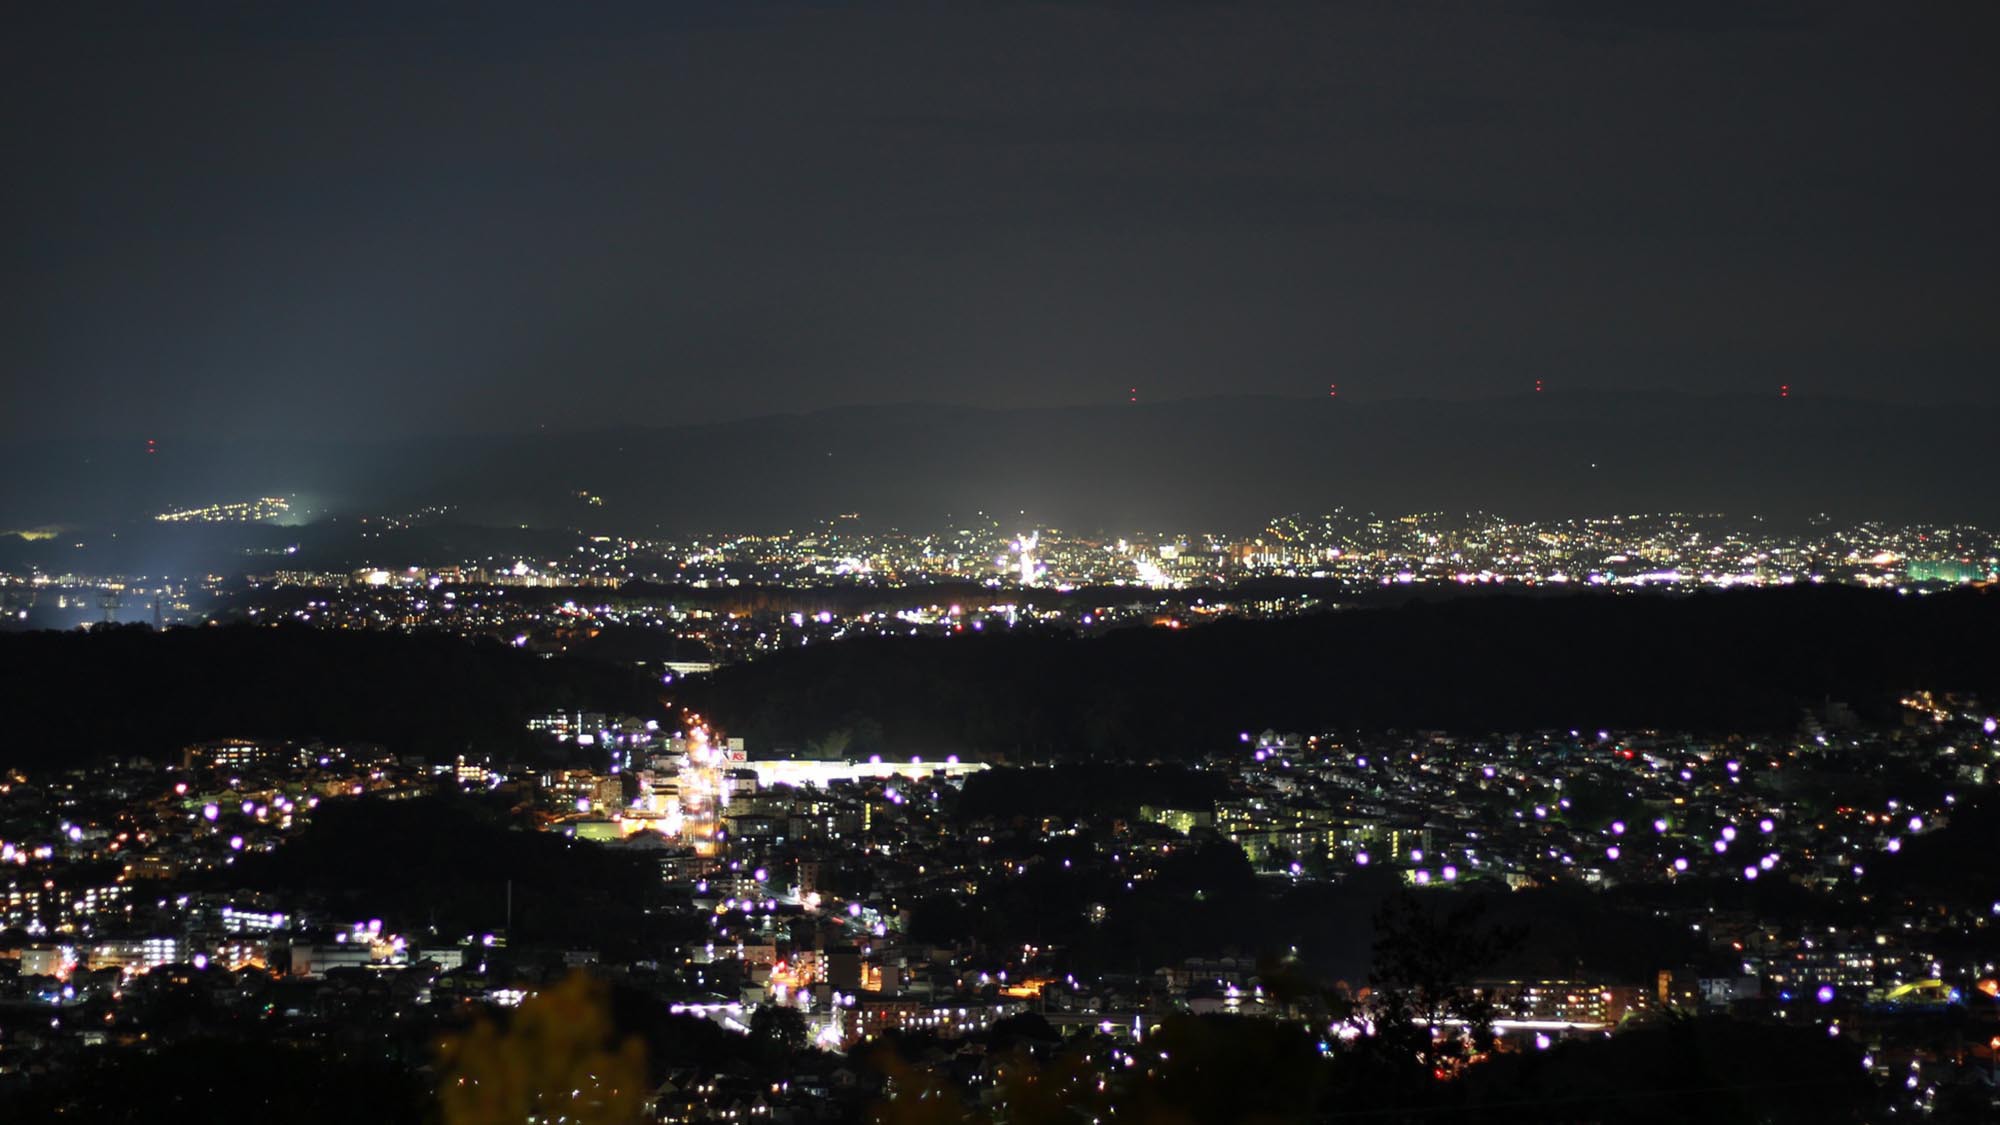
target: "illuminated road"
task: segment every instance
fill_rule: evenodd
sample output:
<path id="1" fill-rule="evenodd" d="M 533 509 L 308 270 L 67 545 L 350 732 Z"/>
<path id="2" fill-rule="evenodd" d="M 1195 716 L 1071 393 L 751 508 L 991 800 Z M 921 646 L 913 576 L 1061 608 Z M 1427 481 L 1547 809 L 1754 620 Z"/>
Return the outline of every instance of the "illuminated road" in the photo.
<path id="1" fill-rule="evenodd" d="M 692 844 L 699 856 L 712 857 L 721 854 L 725 844 L 720 821 L 726 802 L 724 775 L 725 754 L 700 716 L 690 714 L 686 740 L 687 747 L 679 776 L 683 837 Z"/>

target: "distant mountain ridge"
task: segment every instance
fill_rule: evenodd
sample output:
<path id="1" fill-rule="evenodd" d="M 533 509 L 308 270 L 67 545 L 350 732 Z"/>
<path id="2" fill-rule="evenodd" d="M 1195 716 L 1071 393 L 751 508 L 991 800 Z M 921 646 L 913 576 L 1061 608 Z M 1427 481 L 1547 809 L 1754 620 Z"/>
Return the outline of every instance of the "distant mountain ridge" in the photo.
<path id="1" fill-rule="evenodd" d="M 1389 399 L 1366 401 L 1250 397 L 1001 410 L 925 403 L 851 407 L 712 423 L 615 427 L 596 432 L 343 441 L 162 439 L 156 456 L 140 440 L 0 444 L 0 529 L 137 519 L 166 508 L 260 495 L 294 494 L 315 510 L 391 513 L 450 503 L 467 522 L 628 530 L 779 529 L 857 510 L 875 521 L 934 524 L 948 514 L 1003 513 L 1039 526 L 1252 530 L 1275 512 L 1485 510 L 1524 517 L 1700 510 L 1792 520 L 1823 511 L 1836 517 L 1989 523 L 2000 517 L 2000 497 L 1984 485 L 2000 409 L 1976 405 L 1934 407 L 1834 398 L 1569 391 L 1476 400 Z"/>

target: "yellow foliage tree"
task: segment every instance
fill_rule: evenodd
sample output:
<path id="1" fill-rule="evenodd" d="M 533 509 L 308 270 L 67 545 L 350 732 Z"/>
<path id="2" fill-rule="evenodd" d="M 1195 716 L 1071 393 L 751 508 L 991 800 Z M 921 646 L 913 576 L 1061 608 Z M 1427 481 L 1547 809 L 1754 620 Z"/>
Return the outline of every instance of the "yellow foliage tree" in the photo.
<path id="1" fill-rule="evenodd" d="M 439 1043 L 441 1112 L 444 1125 L 627 1125 L 638 1120 L 648 1091 L 644 1044 L 635 1037 L 616 1043 L 603 985 L 579 972 L 524 1001 L 504 1027 L 483 1018 L 462 1034 L 447 1037 Z"/>
<path id="2" fill-rule="evenodd" d="M 987 1125 L 992 1119 L 985 1115 L 976 1115 L 964 1105 L 956 1088 L 935 1071 L 905 1062 L 891 1050 L 883 1049 L 874 1060 L 886 1079 L 885 1097 L 871 1108 L 867 1118 L 869 1125 Z"/>

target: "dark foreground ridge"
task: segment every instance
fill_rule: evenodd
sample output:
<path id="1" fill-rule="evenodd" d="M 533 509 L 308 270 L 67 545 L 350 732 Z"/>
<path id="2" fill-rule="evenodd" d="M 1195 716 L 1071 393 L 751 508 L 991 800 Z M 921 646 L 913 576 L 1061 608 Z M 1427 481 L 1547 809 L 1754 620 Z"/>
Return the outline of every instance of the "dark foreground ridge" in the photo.
<path id="1" fill-rule="evenodd" d="M 1289 729 L 1431 729 L 1461 731 L 1656 727 L 1708 731 L 1788 731 L 1804 710 L 1842 701 L 1867 717 L 1890 716 L 1897 696 L 1918 685 L 1991 695 L 2000 683 L 2000 654 L 1987 641 L 2000 626 L 2000 599 L 1978 589 L 1916 598 L 1840 587 L 1671 596 L 1475 597 L 1262 621 L 1235 620 L 1184 630 L 1137 628 L 1091 638 L 1036 631 L 943 638 L 862 638 L 779 653 L 681 684 L 672 702 L 712 716 L 761 754 L 820 751 L 850 755 L 961 752 L 1015 760 L 1125 760 L 1194 755 L 1239 736 L 1246 721 Z M 495 642 L 453 636 L 247 627 L 0 635 L 0 704 L 8 708 L 20 761 L 59 763 L 137 753 L 169 753 L 198 740 L 227 737 L 360 739 L 415 753 L 527 745 L 526 718 L 560 708 L 652 713 L 661 702 L 649 678 L 581 658 L 540 658 Z"/>
<path id="2" fill-rule="evenodd" d="M 1866 715 L 1887 716 L 1898 694 L 1920 684 L 1977 692 L 2000 684 L 2000 656 L 1986 640 L 2000 623 L 2000 600 L 1980 590 L 1918 598 L 1850 589 L 1810 588 L 1668 597 L 1469 598 L 1272 621 L 1230 621 L 1190 630 L 1134 629 L 1092 639 L 1046 634 L 864 640 L 794 651 L 726 669 L 689 687 L 685 700 L 759 747 L 798 748 L 833 738 L 845 753 L 914 754 L 953 750 L 1028 759 L 1170 757 L 1195 754 L 1239 735 L 1246 720 L 1295 730 L 1412 728 L 1480 732 L 1560 728 L 1666 728 L 1723 731 L 1789 731 L 1805 709 L 1843 701 Z"/>
<path id="3" fill-rule="evenodd" d="M 330 632 L 301 627 L 224 627 L 154 630 L 142 625 L 77 632 L 0 635 L 0 703 L 11 717 L 9 766 L 64 765 L 112 757 L 172 755 L 191 743 L 217 738 L 375 741 L 397 751 L 448 755 L 468 749 L 523 748 L 529 743 L 525 721 L 534 713 L 585 706 L 640 711 L 656 703 L 644 680 L 619 668 L 569 659 L 542 659 L 492 641 L 381 632 Z"/>

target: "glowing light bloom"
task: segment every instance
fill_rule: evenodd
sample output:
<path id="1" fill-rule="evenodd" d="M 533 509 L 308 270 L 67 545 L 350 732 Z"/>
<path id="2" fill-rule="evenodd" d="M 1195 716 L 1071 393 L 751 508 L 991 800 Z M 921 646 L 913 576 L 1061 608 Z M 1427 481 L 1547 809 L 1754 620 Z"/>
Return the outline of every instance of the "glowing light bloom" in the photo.
<path id="1" fill-rule="evenodd" d="M 214 823 L 219 817 L 219 806 L 212 803 L 204 806 L 202 813 L 204 819 Z"/>
<path id="2" fill-rule="evenodd" d="M 1743 870 L 1743 875 L 1746 880 L 1755 880 L 1759 874 L 1759 868 L 1755 865 L 1748 865 Z"/>
<path id="3" fill-rule="evenodd" d="M 1551 1044 L 1550 1038 L 1544 1033 L 1538 1032 L 1535 1037 L 1535 1046 L 1537 1050 L 1547 1050 Z"/>
<path id="4" fill-rule="evenodd" d="M 1369 864 L 1370 858 L 1366 850 L 1356 854 L 1355 861 L 1358 866 L 1365 866 Z M 1996 903 L 1995 908 L 1995 913 L 2000 913 L 2000 903 Z"/>
<path id="5" fill-rule="evenodd" d="M 1622 821 L 1613 821 L 1609 828 L 1613 835 L 1623 835 L 1626 829 L 1626 824 Z"/>
<path id="6" fill-rule="evenodd" d="M 1415 872 L 1414 879 L 1418 885 L 1427 885 L 1430 881 L 1430 873 L 1426 870 L 1419 870 Z"/>
<path id="7" fill-rule="evenodd" d="M 1886 852 L 1895 853 L 1900 852 L 1902 844 L 1901 838 L 1890 838 L 1885 845 Z"/>
<path id="8" fill-rule="evenodd" d="M 848 911 L 851 917 L 859 917 L 862 911 L 861 903 L 856 902 L 851 902 L 848 907 Z"/>
<path id="9" fill-rule="evenodd" d="M 1607 858 L 1614 861 L 1620 858 L 1621 852 L 1616 845 L 1607 847 L 1606 852 Z"/>
<path id="10" fill-rule="evenodd" d="M 1922 818 L 1913 816 L 1908 823 L 1908 830 L 1913 833 L 1918 833 L 1923 830 L 1924 824 Z"/>
<path id="11" fill-rule="evenodd" d="M 1658 833 L 1665 833 L 1668 828 L 1668 822 L 1663 819 L 1656 819 L 1653 823 L 1654 830 Z"/>
<path id="12" fill-rule="evenodd" d="M 1759 866 L 1766 871 L 1771 870 L 1775 865 L 1778 858 L 1774 855 L 1767 855 L 1759 861 Z"/>
<path id="13" fill-rule="evenodd" d="M 1452 865 L 1446 865 L 1441 872 L 1443 879 L 1448 882 L 1455 881 L 1458 875 L 1458 871 L 1456 867 Z"/>
<path id="14" fill-rule="evenodd" d="M 1759 828 L 1762 833 L 1769 834 L 1775 831 L 1775 822 L 1768 817 L 1759 821 Z"/>
<path id="15" fill-rule="evenodd" d="M 1733 760 L 1726 763 L 1726 768 L 1729 773 L 1734 774 L 1740 772 L 1740 763 Z"/>
<path id="16" fill-rule="evenodd" d="M 1673 867 L 1676 872 L 1684 872 L 1688 870 L 1689 866 L 1689 862 L 1687 858 L 1683 857 L 1677 857 L 1673 862 Z"/>
<path id="17" fill-rule="evenodd" d="M 1732 825 L 1725 825 L 1720 832 L 1724 840 L 1733 842 L 1738 834 L 1736 828 Z"/>
<path id="18" fill-rule="evenodd" d="M 1831 1003 L 1835 997 L 1835 989 L 1830 985 L 1823 984 L 1817 990 L 1815 995 L 1819 1003 L 1824 1004 Z"/>
<path id="19" fill-rule="evenodd" d="M 1719 854 L 1725 853 L 1728 849 L 1728 841 L 1720 839 L 1713 842 L 1713 847 L 1714 851 Z"/>

